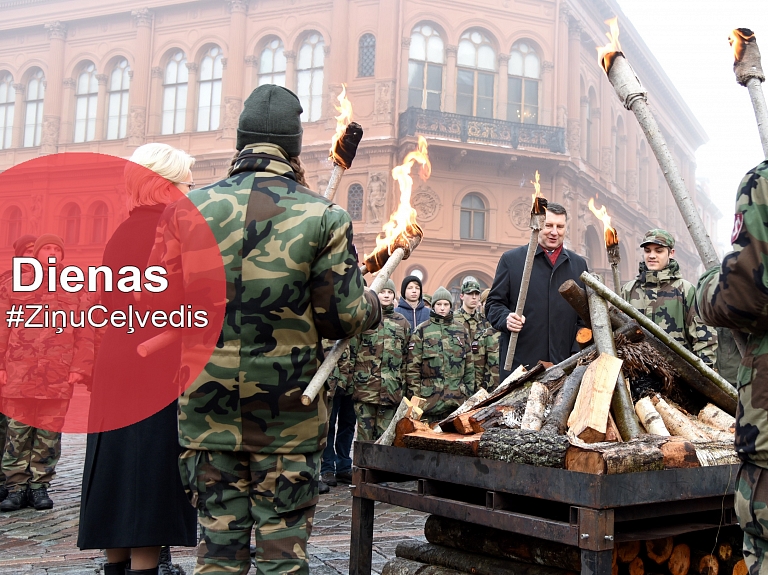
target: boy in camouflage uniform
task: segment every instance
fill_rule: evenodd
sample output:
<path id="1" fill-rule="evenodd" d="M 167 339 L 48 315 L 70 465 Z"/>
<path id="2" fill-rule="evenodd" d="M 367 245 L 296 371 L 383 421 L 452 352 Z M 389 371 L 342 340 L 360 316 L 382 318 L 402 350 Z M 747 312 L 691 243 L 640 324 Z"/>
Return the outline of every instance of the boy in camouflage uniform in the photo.
<path id="1" fill-rule="evenodd" d="M 350 358 L 352 395 L 357 422 L 357 440 L 362 441 L 374 441 L 382 435 L 394 416 L 394 412 L 402 399 L 405 387 L 405 364 L 411 333 L 410 322 L 402 315 L 394 311 L 395 291 L 395 283 L 390 278 L 378 295 L 382 308 L 382 321 L 375 330 L 369 330 L 353 338 L 350 344 Z"/>
<path id="2" fill-rule="evenodd" d="M 475 392 L 475 378 L 468 330 L 460 320 L 455 319 L 451 307 L 452 296 L 448 290 L 441 286 L 433 295 L 433 307 L 429 320 L 418 326 L 411 337 L 407 361 L 406 376 L 408 397 L 418 396 L 426 400 L 423 409 L 422 420 L 432 424 L 444 418 L 451 412 L 464 403 L 467 398 Z"/>
<path id="3" fill-rule="evenodd" d="M 735 223 L 731 238 L 733 251 L 725 256 L 722 265 L 712 267 L 700 278 L 696 292 L 698 308 L 702 318 L 710 325 L 740 330 L 748 333 L 747 348 L 738 371 L 737 382 L 739 401 L 736 415 L 735 448 L 742 462 L 736 481 L 735 510 L 744 534 L 744 559 L 751 575 L 765 573 L 768 565 L 768 277 L 765 272 L 765 261 L 768 254 L 768 160 L 749 171 L 741 182 L 736 200 Z"/>
<path id="4" fill-rule="evenodd" d="M 460 299 L 463 303 L 457 314 L 457 319 L 464 322 L 469 334 L 471 349 L 471 355 L 475 373 L 475 390 L 482 388 L 491 391 L 497 387 L 499 382 L 499 335 L 484 316 L 480 308 L 480 285 L 476 278 L 468 275 L 462 282 Z"/>
<path id="5" fill-rule="evenodd" d="M 218 575 L 246 574 L 250 568 L 249 541 L 255 526 L 255 559 L 260 574 L 309 574 L 306 549 L 318 496 L 320 460 L 326 437 L 328 415 L 325 390 L 307 407 L 300 398 L 323 359 L 321 339 L 340 340 L 376 326 L 380 317 L 380 306 L 374 293 L 365 290 L 354 250 L 351 219 L 345 211 L 306 187 L 300 162 L 302 132 L 300 100 L 290 90 L 274 85 L 263 85 L 254 90 L 244 104 L 237 131 L 237 154 L 225 180 L 191 191 L 187 197 L 205 219 L 218 242 L 227 282 L 226 311 L 217 346 L 203 371 L 179 398 L 179 437 L 185 451 L 180 458 L 181 479 L 198 514 L 201 533 L 195 574 Z M 158 227 L 158 242 L 149 261 L 166 267 L 169 281 L 190 283 L 195 277 L 186 277 L 181 256 L 187 246 L 194 249 L 198 227 L 183 224 L 185 205 L 176 202 L 167 208 Z"/>
<path id="6" fill-rule="evenodd" d="M 673 257 L 675 241 L 670 233 L 661 229 L 652 229 L 646 233 L 640 245 L 643 250 L 644 261 L 640 263 L 638 276 L 623 287 L 621 295 L 624 299 L 658 325 L 677 341 L 699 357 L 710 367 L 714 367 L 717 353 L 717 335 L 715 329 L 704 324 L 695 307 L 695 286 L 681 277 L 679 265 Z"/>

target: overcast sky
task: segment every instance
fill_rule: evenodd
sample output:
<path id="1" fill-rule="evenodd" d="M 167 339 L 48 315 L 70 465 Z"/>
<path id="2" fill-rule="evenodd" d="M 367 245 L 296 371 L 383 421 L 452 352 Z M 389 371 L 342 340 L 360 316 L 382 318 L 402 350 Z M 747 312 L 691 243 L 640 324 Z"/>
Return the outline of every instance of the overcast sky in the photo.
<path id="1" fill-rule="evenodd" d="M 728 243 L 733 222 L 734 200 L 738 184 L 745 173 L 764 159 L 753 111 L 747 89 L 737 84 L 732 70 L 733 56 L 727 41 L 730 30 L 740 27 L 752 29 L 762 50 L 763 69 L 768 71 L 768 0 L 618 0 L 622 9 L 641 35 L 709 136 L 709 142 L 698 149 L 697 156 L 697 177 L 709 178 L 712 197 L 723 214 L 719 227 L 718 246 Z"/>

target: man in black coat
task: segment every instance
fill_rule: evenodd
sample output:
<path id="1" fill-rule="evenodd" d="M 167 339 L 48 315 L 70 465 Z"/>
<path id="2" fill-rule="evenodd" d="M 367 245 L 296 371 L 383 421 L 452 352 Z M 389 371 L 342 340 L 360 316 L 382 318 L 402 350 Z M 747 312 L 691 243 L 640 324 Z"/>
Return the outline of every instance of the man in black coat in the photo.
<path id="1" fill-rule="evenodd" d="M 534 260 L 526 302 L 522 317 L 514 313 L 518 298 L 527 249 L 526 245 L 505 252 L 499 262 L 493 284 L 486 303 L 486 316 L 496 330 L 501 331 L 500 368 L 500 382 L 511 373 L 503 369 L 511 332 L 520 332 L 512 366 L 513 370 L 521 364 L 529 368 L 541 360 L 559 363 L 578 350 L 575 340 L 577 329 L 583 324 L 575 311 L 558 292 L 560 285 L 568 279 L 573 279 L 583 288 L 579 275 L 587 269 L 587 263 L 581 256 L 563 247 L 567 223 L 567 212 L 561 204 L 549 203 L 544 226 L 539 235 L 539 243 Z"/>

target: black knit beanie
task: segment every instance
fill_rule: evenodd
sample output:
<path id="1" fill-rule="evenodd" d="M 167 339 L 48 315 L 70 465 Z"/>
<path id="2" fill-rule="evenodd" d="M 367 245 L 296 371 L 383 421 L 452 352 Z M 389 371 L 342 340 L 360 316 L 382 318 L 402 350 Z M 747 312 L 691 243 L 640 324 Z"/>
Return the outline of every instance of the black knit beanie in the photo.
<path id="1" fill-rule="evenodd" d="M 303 112 L 299 99 L 294 93 L 283 87 L 271 84 L 267 84 L 257 87 L 246 100 L 238 123 L 236 148 L 239 151 L 251 144 L 262 143 L 271 143 L 281 146 L 290 157 L 300 156 L 301 151 L 303 130 L 300 117 Z"/>
<path id="2" fill-rule="evenodd" d="M 408 275 L 410 276 L 405 277 L 401 284 L 401 296 L 404 297 L 405 292 L 407 285 L 411 282 L 417 282 L 419 286 L 420 290 L 420 295 L 419 299 L 422 299 L 423 293 L 423 286 L 421 280 L 417 276 L 413 275 Z"/>

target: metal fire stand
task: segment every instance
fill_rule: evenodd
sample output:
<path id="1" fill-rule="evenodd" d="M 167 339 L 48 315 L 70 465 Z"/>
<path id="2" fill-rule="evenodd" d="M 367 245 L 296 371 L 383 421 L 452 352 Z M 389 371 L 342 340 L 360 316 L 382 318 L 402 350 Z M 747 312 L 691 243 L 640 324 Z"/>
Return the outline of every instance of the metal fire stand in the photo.
<path id="1" fill-rule="evenodd" d="M 352 525 L 349 575 L 371 575 L 375 501 L 575 546 L 581 549 L 582 575 L 611 575 L 612 550 L 616 542 L 655 539 L 736 523 L 733 507 L 733 494 L 738 465 L 731 465 L 609 475 L 598 475 L 435 452 L 378 445 L 368 442 L 356 442 L 354 453 Z M 417 491 L 407 490 L 391 483 L 417 481 Z"/>

